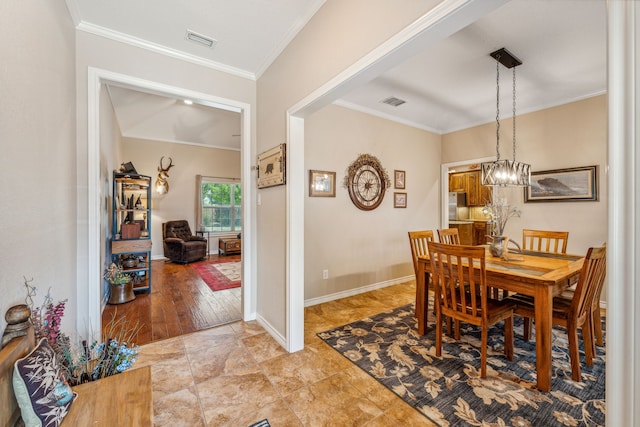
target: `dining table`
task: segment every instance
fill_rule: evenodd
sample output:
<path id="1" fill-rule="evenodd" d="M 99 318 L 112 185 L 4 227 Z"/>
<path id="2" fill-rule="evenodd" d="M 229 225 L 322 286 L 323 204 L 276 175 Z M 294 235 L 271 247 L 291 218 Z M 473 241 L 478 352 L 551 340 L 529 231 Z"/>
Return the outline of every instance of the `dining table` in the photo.
<path id="1" fill-rule="evenodd" d="M 515 254 L 510 252 L 506 259 L 493 256 L 486 245 L 486 277 L 488 286 L 504 290 L 510 293 L 518 293 L 533 296 L 535 309 L 537 389 L 547 392 L 551 390 L 552 365 L 552 319 L 553 297 L 558 295 L 578 279 L 585 256 L 553 253 L 525 251 Z M 428 289 L 432 267 L 429 255 L 418 257 L 418 273 L 416 279 L 416 316 L 418 324 L 418 334 L 423 335 L 427 333 L 428 308 Z"/>

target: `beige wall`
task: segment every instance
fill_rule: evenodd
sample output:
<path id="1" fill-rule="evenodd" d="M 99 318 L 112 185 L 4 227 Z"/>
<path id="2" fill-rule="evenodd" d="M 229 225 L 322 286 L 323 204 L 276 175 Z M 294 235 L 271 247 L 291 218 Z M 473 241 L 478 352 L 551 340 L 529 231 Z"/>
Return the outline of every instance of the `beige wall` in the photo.
<path id="1" fill-rule="evenodd" d="M 257 82 L 258 107 L 257 111 L 258 153 L 286 141 L 286 110 L 315 90 L 439 3 L 435 0 L 409 1 L 356 0 L 347 1 L 329 0 L 323 6 Z M 262 202 L 258 208 L 258 268 L 257 275 L 260 279 L 258 286 L 258 314 L 282 335 L 286 335 L 285 295 L 286 279 L 285 275 L 286 255 L 286 191 L 282 185 L 258 191 Z"/>
<path id="2" fill-rule="evenodd" d="M 523 115 L 517 117 L 517 159 L 532 164 L 532 171 L 537 171 L 582 166 L 599 165 L 599 202 L 525 203 L 522 189 L 508 193 L 508 201 L 522 209 L 522 217 L 509 220 L 506 234 L 514 237 L 520 242 L 523 228 L 559 230 L 568 230 L 570 234 L 567 251 L 573 253 L 585 253 L 588 247 L 602 244 L 607 238 L 607 203 L 608 199 L 606 166 L 607 162 L 607 97 L 603 95 Z M 444 135 L 442 139 L 442 162 L 447 163 L 495 155 L 495 123 L 484 125 Z M 512 158 L 511 119 L 500 122 L 505 131 L 501 136 L 501 157 Z"/>
<path id="3" fill-rule="evenodd" d="M 165 157 L 164 161 L 166 167 L 169 156 L 173 161 L 173 166 L 169 171 L 169 179 L 170 189 L 167 194 L 162 195 L 152 192 L 152 225 L 151 229 L 152 243 L 152 259 L 164 257 L 162 238 L 162 223 L 171 220 L 187 219 L 194 234 L 197 228 L 195 221 L 196 197 L 196 175 L 210 176 L 240 179 L 240 151 L 235 151 L 210 148 L 199 146 L 146 140 L 130 138 L 123 138 L 123 148 L 122 161 L 132 161 L 138 173 L 150 176 L 153 184 L 158 174 L 157 169 L 161 156 Z"/>
<path id="4" fill-rule="evenodd" d="M 336 171 L 336 198 L 305 197 L 305 300 L 307 305 L 354 291 L 360 287 L 377 285 L 414 275 L 407 230 L 436 229 L 439 223 L 439 209 L 440 136 L 421 130 L 341 107 L 330 105 L 308 117 L 305 122 L 306 161 L 305 169 Z M 362 153 L 375 154 L 389 174 L 392 184 L 380 206 L 372 211 L 362 211 L 355 207 L 342 183 L 348 165 Z M 393 173 L 395 169 L 406 171 L 406 190 L 393 190 Z M 393 208 L 394 191 L 407 193 L 407 209 Z M 329 269 L 329 280 L 322 280 L 323 269 Z M 307 171 L 307 189 L 309 176 Z"/>
<path id="5" fill-rule="evenodd" d="M 75 330 L 76 309 L 76 218 L 75 77 L 74 65 L 75 31 L 64 2 L 46 2 L 26 0 L 21 2 L 6 1 L 0 2 L 0 51 L 3 55 L 0 70 L 0 139 L 3 160 L 0 170 L 0 234 L 2 238 L 0 259 L 0 332 L 7 326 L 3 315 L 10 306 L 24 303 L 26 294 L 23 277 L 34 279 L 32 285 L 39 288 L 34 302 L 38 307 L 50 286 L 54 301 L 68 299 L 66 315 L 63 320 L 63 328 L 71 332 Z"/>

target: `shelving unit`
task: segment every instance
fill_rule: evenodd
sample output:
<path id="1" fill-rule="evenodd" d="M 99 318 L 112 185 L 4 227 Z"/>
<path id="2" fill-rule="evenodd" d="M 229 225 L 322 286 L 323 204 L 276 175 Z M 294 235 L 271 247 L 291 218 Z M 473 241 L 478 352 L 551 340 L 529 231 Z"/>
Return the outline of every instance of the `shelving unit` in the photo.
<path id="1" fill-rule="evenodd" d="M 134 292 L 142 291 L 151 292 L 151 177 L 142 175 L 114 172 L 113 177 L 112 239 L 111 257 L 113 262 L 120 266 L 124 272 L 129 273 L 133 276 L 133 288 Z"/>

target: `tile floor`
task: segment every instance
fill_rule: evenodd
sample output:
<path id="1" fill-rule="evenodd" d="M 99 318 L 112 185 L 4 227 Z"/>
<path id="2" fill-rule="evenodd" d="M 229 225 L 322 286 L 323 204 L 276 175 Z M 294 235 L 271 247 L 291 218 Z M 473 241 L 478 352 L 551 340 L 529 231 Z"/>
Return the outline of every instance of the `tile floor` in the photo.
<path id="1" fill-rule="evenodd" d="M 266 418 L 273 427 L 287 426 L 420 426 L 431 425 L 423 416 L 320 340 L 315 334 L 413 301 L 415 297 L 415 282 L 409 282 L 351 297 L 305 308 L 305 349 L 290 355 L 255 322 L 239 322 L 149 344 L 142 346 L 137 366 L 152 365 L 154 426 L 232 426 L 244 427 Z"/>

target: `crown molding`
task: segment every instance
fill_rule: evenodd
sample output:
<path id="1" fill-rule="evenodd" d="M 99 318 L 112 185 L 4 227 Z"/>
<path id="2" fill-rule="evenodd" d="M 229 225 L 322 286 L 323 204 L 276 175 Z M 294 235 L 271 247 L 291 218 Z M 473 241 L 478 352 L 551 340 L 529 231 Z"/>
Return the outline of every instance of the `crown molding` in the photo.
<path id="1" fill-rule="evenodd" d="M 278 44 L 274 48 L 258 68 L 255 74 L 256 79 L 260 77 L 293 40 L 302 29 L 303 29 L 316 13 L 324 4 L 327 0 L 315 0 L 309 8 L 306 15 L 302 17 L 290 28 L 288 32 Z"/>
<path id="2" fill-rule="evenodd" d="M 414 122 L 400 117 L 377 110 L 340 99 L 338 99 L 332 104 L 381 118 L 415 128 L 430 132 L 439 135 L 443 133 L 438 130 L 421 123 Z"/>
<path id="3" fill-rule="evenodd" d="M 256 81 L 256 75 L 248 71 L 237 68 L 189 54 L 154 43 L 103 27 L 92 24 L 82 21 L 76 27 L 77 30 L 107 38 L 116 41 L 174 58 L 213 69 L 240 77 Z"/>

